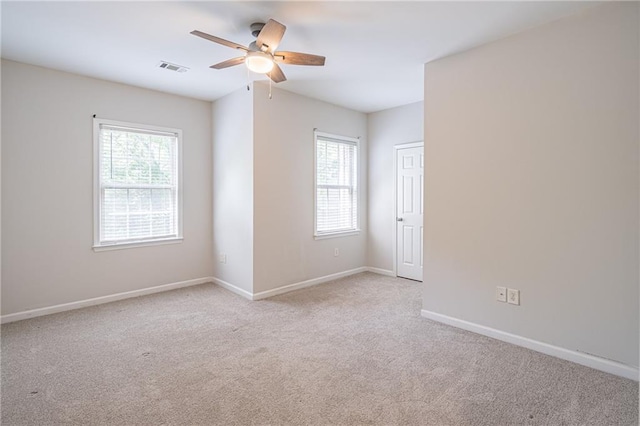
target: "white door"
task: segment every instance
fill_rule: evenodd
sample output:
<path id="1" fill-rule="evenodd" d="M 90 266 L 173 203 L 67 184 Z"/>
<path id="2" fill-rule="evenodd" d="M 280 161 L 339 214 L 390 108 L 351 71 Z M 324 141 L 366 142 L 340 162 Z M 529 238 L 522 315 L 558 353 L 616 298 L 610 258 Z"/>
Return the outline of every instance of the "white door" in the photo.
<path id="1" fill-rule="evenodd" d="M 397 276 L 422 281 L 423 277 L 423 177 L 424 163 L 423 146 L 397 149 L 397 169 L 396 183 L 397 187 L 396 214 L 396 254 Z"/>

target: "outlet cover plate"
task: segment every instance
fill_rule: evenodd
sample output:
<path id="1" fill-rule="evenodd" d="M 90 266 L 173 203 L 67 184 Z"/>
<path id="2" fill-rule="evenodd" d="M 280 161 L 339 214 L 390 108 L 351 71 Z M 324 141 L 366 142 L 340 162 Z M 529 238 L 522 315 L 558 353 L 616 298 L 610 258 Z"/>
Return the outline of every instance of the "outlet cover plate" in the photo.
<path id="1" fill-rule="evenodd" d="M 496 286 L 496 300 L 502 302 L 507 302 L 507 288 L 498 286 L 497 288 Z"/>
<path id="2" fill-rule="evenodd" d="M 509 304 L 520 305 L 520 295 L 519 290 L 513 289 L 507 289 L 507 300 Z"/>

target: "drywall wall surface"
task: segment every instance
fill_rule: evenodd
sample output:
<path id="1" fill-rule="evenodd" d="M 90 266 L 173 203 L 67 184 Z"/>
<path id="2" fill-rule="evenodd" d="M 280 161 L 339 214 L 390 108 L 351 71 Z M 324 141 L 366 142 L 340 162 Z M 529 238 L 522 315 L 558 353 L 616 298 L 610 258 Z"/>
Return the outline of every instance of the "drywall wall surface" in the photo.
<path id="1" fill-rule="evenodd" d="M 226 282 L 249 292 L 253 292 L 253 262 L 254 256 L 253 237 L 253 223 L 254 211 L 253 194 L 254 190 L 253 177 L 253 94 L 242 88 L 214 102 L 212 107 L 213 129 L 213 228 L 214 276 Z M 224 256 L 224 264 L 221 260 L 220 255 Z"/>
<path id="2" fill-rule="evenodd" d="M 393 270 L 393 257 L 395 241 L 395 203 L 394 146 L 423 140 L 423 101 L 368 114 L 368 142 L 369 146 L 368 165 L 368 182 L 369 186 L 368 199 L 368 229 L 367 262 L 369 266 L 389 271 Z"/>
<path id="3" fill-rule="evenodd" d="M 210 103 L 9 61 L 2 60 L 2 315 L 197 278 L 211 276 L 211 107 Z M 102 118 L 183 129 L 184 239 L 183 243 L 98 252 L 93 252 L 93 135 L 92 118 L 94 114 Z"/>
<path id="4" fill-rule="evenodd" d="M 2 260 L 2 216 L 2 155 L 2 129 L 1 108 L 2 100 L 1 91 L 1 83 L 0 84 L 0 313 L 1 315 L 2 297 Z M 2 65 L 0 61 L 0 83 L 1 81 Z M 0 16 L 1 14 L 1 8 L 0 10 Z"/>
<path id="5" fill-rule="evenodd" d="M 366 249 L 366 198 L 367 194 L 366 173 L 367 143 L 366 115 L 361 113 L 274 88 L 273 99 L 268 99 L 268 86 L 261 84 L 254 84 L 254 208 L 254 292 L 260 292 L 364 266 Z M 314 240 L 314 128 L 324 132 L 360 138 L 359 177 L 360 234 L 320 240 Z M 334 257 L 334 248 L 339 248 L 339 257 Z"/>
<path id="6" fill-rule="evenodd" d="M 638 3 L 619 2 L 595 7 L 576 15 L 513 36 L 485 46 L 425 65 L 425 256 L 424 309 L 576 351 L 584 352 L 638 367 L 639 275 L 639 72 Z M 496 302 L 496 285 L 520 290 L 521 306 Z"/>

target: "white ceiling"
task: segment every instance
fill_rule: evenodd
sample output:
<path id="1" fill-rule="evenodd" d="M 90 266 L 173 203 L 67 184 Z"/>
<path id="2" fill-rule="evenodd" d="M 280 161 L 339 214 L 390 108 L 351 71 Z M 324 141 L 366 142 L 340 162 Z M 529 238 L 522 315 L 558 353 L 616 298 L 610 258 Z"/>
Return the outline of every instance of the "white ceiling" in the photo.
<path id="1" fill-rule="evenodd" d="M 188 32 L 197 29 L 245 45 L 254 40 L 248 28 L 251 23 L 272 18 L 286 25 L 287 30 L 279 49 L 317 54 L 327 56 L 326 67 L 281 66 L 289 81 L 278 84 L 280 88 L 363 112 L 372 112 L 423 100 L 423 64 L 580 11 L 597 3 L 590 2 L 300 2 L 252 2 L 232 1 L 210 2 L 12 2 L 2 1 L 2 57 L 17 61 L 206 100 L 214 100 L 247 84 L 247 70 L 242 66 L 221 70 L 208 69 L 209 65 L 240 55 L 232 49 L 193 36 Z M 161 59 L 190 68 L 185 74 L 156 68 Z"/>

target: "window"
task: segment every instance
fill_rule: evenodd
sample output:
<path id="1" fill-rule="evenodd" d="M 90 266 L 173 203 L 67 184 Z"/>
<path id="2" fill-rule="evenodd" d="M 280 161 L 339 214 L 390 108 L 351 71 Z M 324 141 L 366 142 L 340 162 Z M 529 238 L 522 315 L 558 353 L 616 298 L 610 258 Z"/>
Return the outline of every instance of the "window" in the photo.
<path id="1" fill-rule="evenodd" d="M 181 131 L 177 130 L 99 119 L 94 119 L 94 207 L 95 211 L 94 226 L 94 249 L 118 248 L 159 243 L 176 242 L 182 240 L 181 198 Z"/>
<path id="2" fill-rule="evenodd" d="M 327 236 L 343 235 L 347 233 L 353 233 L 358 231 L 358 198 L 357 185 L 358 139 L 328 134 L 316 131 L 314 135 L 315 143 L 315 233 L 316 238 Z"/>

